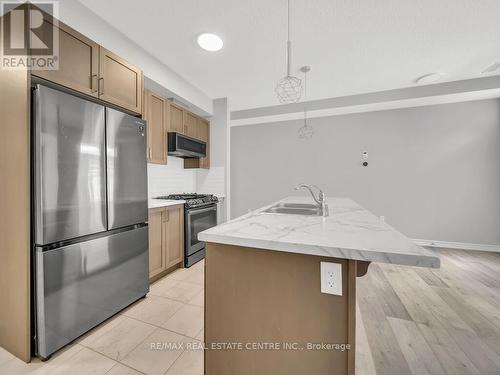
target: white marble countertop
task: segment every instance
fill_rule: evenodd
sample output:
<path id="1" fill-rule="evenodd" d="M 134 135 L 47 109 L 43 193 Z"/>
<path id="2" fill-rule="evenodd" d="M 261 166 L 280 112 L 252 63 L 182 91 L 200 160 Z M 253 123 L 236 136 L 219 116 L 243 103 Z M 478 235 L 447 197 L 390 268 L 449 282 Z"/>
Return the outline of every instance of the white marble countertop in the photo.
<path id="1" fill-rule="evenodd" d="M 148 207 L 149 209 L 158 208 L 177 205 L 186 203 L 185 202 L 185 200 L 172 200 L 160 199 L 150 198 L 152 199 L 148 199 Z"/>
<path id="2" fill-rule="evenodd" d="M 270 213 L 262 212 L 277 202 L 202 232 L 197 236 L 202 241 L 296 253 L 377 262 L 436 268 L 440 266 L 439 256 L 433 251 L 419 246 L 352 200 L 345 198 L 327 198 L 330 216 L 325 217 Z M 295 203 L 314 203 L 311 197 L 289 197 L 279 202 Z"/>

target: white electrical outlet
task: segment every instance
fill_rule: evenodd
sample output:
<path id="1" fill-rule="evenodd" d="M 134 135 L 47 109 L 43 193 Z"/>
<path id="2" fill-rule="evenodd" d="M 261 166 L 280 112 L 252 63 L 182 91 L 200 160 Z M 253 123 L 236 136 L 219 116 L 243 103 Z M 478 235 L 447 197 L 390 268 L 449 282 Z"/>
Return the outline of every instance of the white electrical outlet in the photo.
<path id="1" fill-rule="evenodd" d="M 320 262 L 321 276 L 321 292 L 323 293 L 337 295 L 342 296 L 342 266 L 340 263 Z"/>

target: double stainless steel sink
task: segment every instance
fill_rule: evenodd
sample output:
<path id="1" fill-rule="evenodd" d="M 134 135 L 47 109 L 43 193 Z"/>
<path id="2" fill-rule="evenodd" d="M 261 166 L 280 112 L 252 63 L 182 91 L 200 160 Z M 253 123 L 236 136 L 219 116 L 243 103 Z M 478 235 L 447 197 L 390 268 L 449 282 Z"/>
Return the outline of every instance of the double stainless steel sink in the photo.
<path id="1" fill-rule="evenodd" d="M 323 191 L 315 185 L 300 184 L 295 187 L 295 191 L 304 188 L 308 190 L 316 204 L 294 203 L 290 203 L 280 202 L 265 210 L 264 213 L 285 214 L 328 217 L 329 213 L 328 205 L 326 203 L 326 197 Z M 314 189 L 318 190 L 318 198 L 313 190 Z"/>
<path id="2" fill-rule="evenodd" d="M 320 216 L 324 216 L 321 210 L 317 205 L 312 204 L 290 203 L 285 203 L 281 202 L 265 210 L 264 212 L 269 213 L 291 214 L 298 215 Z"/>

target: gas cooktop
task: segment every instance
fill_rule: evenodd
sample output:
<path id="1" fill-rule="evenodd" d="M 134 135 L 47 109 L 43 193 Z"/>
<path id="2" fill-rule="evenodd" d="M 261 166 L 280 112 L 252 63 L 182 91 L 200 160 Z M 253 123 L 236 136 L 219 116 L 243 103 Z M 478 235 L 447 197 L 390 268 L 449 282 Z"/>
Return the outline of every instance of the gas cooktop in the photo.
<path id="1" fill-rule="evenodd" d="M 185 200 L 186 208 L 200 207 L 218 203 L 218 198 L 211 194 L 181 193 L 183 194 L 172 194 L 164 196 L 156 197 L 156 199 L 180 200 Z"/>

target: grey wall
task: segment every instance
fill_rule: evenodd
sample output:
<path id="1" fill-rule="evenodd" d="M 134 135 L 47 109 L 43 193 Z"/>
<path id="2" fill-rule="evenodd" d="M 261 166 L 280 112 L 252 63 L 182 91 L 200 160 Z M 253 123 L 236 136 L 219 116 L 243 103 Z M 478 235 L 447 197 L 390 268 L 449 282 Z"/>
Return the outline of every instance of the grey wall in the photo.
<path id="1" fill-rule="evenodd" d="M 231 212 L 232 218 L 294 193 L 293 186 L 302 182 L 317 184 L 330 196 L 350 197 L 377 215 L 384 215 L 387 222 L 411 238 L 470 243 L 500 245 L 500 100 L 489 100 L 319 118 L 309 120 L 316 132 L 311 140 L 298 140 L 297 130 L 302 124 L 298 121 L 236 127 L 231 128 Z M 369 154 L 369 167 L 361 167 L 361 153 L 366 150 Z"/>

